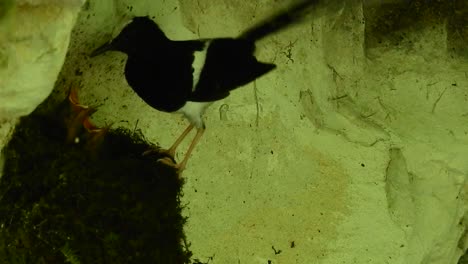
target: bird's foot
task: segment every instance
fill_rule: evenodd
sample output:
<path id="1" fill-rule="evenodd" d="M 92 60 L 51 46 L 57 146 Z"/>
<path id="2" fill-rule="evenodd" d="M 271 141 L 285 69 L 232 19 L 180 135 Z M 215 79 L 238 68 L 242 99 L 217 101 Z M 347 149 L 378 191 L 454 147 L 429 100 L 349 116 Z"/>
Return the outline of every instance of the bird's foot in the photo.
<path id="1" fill-rule="evenodd" d="M 175 151 L 171 149 L 163 149 L 157 146 L 152 146 L 151 148 L 145 151 L 142 155 L 144 156 L 148 156 L 154 154 L 158 155 L 159 156 L 164 156 L 157 159 L 157 162 L 161 163 L 170 167 L 174 169 L 179 173 L 181 173 L 185 168 L 185 162 L 179 163 L 178 164 L 175 160 Z"/>
<path id="2" fill-rule="evenodd" d="M 161 163 L 170 167 L 177 171 L 179 174 L 185 169 L 185 165 L 181 163 L 179 164 L 175 162 L 175 160 L 169 157 L 165 157 L 157 160 L 157 162 Z"/>
<path id="3" fill-rule="evenodd" d="M 168 157 L 173 160 L 175 159 L 175 151 L 171 149 L 167 150 L 167 149 L 160 148 L 159 146 L 151 146 L 149 149 L 142 153 L 142 156 L 148 156 L 154 154 L 162 155 Z"/>

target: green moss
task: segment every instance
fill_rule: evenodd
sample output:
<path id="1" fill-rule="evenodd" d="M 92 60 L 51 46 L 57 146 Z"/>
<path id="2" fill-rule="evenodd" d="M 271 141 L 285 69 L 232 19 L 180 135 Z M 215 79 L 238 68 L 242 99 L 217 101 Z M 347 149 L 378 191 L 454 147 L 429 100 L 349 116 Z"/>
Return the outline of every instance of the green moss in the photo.
<path id="1" fill-rule="evenodd" d="M 143 152 L 149 148 L 149 144 L 137 133 L 122 129 L 110 130 L 101 144 L 90 149 L 86 142 L 69 145 L 64 143 L 65 128 L 58 121 L 57 117 L 34 114 L 21 120 L 11 140 L 4 150 L 5 160 L 4 172 L 0 184 L 0 263 L 166 263 L 189 263 L 191 252 L 180 244 L 184 240 L 183 225 L 185 220 L 181 215 L 179 199 L 183 182 L 173 169 L 156 161 L 161 154 L 142 156 Z"/>

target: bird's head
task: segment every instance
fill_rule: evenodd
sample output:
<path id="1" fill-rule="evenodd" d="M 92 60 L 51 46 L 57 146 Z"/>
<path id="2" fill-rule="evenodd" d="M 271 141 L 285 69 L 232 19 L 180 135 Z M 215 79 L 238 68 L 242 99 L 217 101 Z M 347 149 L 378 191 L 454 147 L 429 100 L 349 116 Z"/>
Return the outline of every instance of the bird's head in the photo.
<path id="1" fill-rule="evenodd" d="M 164 43 L 168 40 L 164 33 L 160 29 L 154 21 L 147 16 L 143 17 L 135 17 L 129 22 L 113 40 L 103 45 L 92 52 L 90 56 L 93 57 L 108 51 L 119 51 L 131 55 L 141 52 L 147 47 L 154 48 L 154 43 Z"/>

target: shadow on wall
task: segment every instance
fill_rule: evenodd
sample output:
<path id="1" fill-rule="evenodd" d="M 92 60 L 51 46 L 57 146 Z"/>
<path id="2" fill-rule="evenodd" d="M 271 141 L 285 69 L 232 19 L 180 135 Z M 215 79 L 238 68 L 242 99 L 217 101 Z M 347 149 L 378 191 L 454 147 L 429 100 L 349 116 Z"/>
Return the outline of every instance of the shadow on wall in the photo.
<path id="1" fill-rule="evenodd" d="M 445 24 L 446 28 L 447 40 L 446 47 L 455 55 L 462 56 L 468 59 L 468 1 L 464 0 L 416 0 L 412 1 L 404 0 L 394 0 L 381 4 L 376 4 L 371 1 L 364 1 L 364 14 L 366 21 L 366 48 L 372 48 L 387 44 L 394 46 L 407 47 L 412 47 L 412 41 L 408 38 L 409 32 L 441 24 Z M 380 3 L 380 1 L 373 2 Z"/>
<path id="2" fill-rule="evenodd" d="M 465 255 L 461 257 L 458 263 L 459 264 L 468 264 L 468 255 L 466 252 Z"/>

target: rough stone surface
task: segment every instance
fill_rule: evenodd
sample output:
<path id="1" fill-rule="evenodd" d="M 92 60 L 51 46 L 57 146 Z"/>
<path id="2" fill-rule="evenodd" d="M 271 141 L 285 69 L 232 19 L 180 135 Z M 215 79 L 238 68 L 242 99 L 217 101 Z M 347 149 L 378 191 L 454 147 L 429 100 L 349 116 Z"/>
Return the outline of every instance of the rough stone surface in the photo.
<path id="1" fill-rule="evenodd" d="M 59 72 L 63 64 L 68 47 L 70 34 L 83 1 L 70 0 L 68 1 L 19 1 L 8 6 L 10 10 L 1 18 L 0 33 L 1 44 L 0 61 L 0 122 L 29 114 L 49 95 L 53 88 Z"/>
<path id="2" fill-rule="evenodd" d="M 466 11 L 457 11 L 456 15 L 435 11 L 427 4 L 441 1 L 411 1 L 415 20 L 405 20 L 403 24 L 393 23 L 406 1 L 356 1 L 336 2 L 325 7 L 307 22 L 261 41 L 257 46 L 259 59 L 279 64 L 274 72 L 236 91 L 228 98 L 211 106 L 206 116 L 208 129 L 184 173 L 186 180 L 184 201 L 188 218 L 187 235 L 196 258 L 209 263 L 293 263 L 318 263 L 455 264 L 467 248 L 466 221 L 467 209 L 468 103 L 468 59 L 461 44 L 466 37 L 464 27 L 450 23 Z M 86 56 L 94 48 L 111 38 L 127 19 L 134 15 L 151 15 L 171 39 L 202 38 L 220 36 L 236 36 L 244 29 L 283 5 L 274 0 L 250 1 L 207 0 L 161 1 L 102 0 L 90 2 L 80 15 L 57 91 L 62 96 L 71 83 L 81 82 L 83 103 L 102 105 L 93 118 L 98 125 L 114 123 L 133 129 L 138 126 L 150 141 L 159 141 L 163 147 L 169 146 L 187 124 L 182 118 L 158 112 L 145 104 L 126 84 L 123 74 L 125 56 L 114 52 L 92 59 Z"/>
<path id="3" fill-rule="evenodd" d="M 0 3 L 0 142 L 0 149 L 5 145 L 13 129 L 17 119 L 32 112 L 51 92 L 64 61 L 70 40 L 70 33 L 75 23 L 77 15 L 84 0 L 67 0 L 63 1 L 53 0 L 5 0 Z M 0 155 L 0 170 L 2 159 Z"/>

